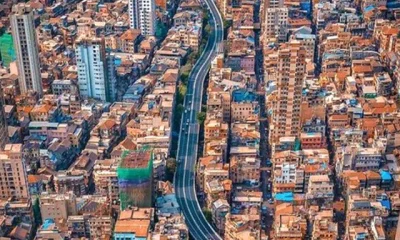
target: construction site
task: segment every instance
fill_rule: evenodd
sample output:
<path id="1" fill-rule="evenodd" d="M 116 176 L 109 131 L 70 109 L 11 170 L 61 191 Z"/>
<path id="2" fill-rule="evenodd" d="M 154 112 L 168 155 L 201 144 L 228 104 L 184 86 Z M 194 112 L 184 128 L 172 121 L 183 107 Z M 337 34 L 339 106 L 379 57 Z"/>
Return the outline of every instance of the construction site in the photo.
<path id="1" fill-rule="evenodd" d="M 151 207 L 153 202 L 153 161 L 154 159 L 152 151 L 145 149 L 134 151 L 125 151 L 122 155 L 120 163 L 117 169 L 117 173 L 120 197 L 120 201 L 121 211 L 131 206 L 141 207 Z"/>

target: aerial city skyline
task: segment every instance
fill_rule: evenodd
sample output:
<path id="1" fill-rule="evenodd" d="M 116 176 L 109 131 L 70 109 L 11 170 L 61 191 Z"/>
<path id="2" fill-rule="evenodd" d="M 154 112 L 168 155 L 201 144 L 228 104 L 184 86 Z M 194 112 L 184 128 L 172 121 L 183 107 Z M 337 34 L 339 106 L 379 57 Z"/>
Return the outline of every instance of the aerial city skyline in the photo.
<path id="1" fill-rule="evenodd" d="M 0 238 L 14 240 L 72 240 L 76 239 L 111 240 L 352 240 L 400 240 L 400 2 L 396 0 L 129 0 L 74 0 L 64 1 L 42 0 L 1 0 L 0 5 L 0 208 Z"/>

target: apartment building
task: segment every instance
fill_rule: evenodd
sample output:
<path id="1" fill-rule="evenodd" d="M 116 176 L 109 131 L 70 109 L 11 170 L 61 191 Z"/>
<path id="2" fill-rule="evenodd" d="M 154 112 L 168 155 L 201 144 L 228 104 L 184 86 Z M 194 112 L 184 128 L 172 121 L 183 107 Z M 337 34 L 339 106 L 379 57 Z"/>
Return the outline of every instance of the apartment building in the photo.
<path id="1" fill-rule="evenodd" d="M 29 91 L 36 91 L 40 96 L 43 90 L 38 50 L 39 50 L 35 29 L 33 9 L 27 4 L 21 3 L 19 4 L 15 4 L 12 8 L 12 13 L 10 19 L 13 39 L 17 62 L 19 80 L 18 82 L 21 93 L 25 93 Z"/>
<path id="2" fill-rule="evenodd" d="M 260 239 L 260 229 L 259 231 L 260 223 L 260 218 L 258 214 L 233 214 L 229 213 L 226 215 L 225 234 L 224 239 L 229 240 L 255 240 Z"/>
<path id="3" fill-rule="evenodd" d="M 0 153 L 0 159 L 1 163 L 0 172 L 1 177 L 2 189 L 0 192 L 0 198 L 7 198 L 14 197 L 18 199 L 24 199 L 29 197 L 29 192 L 28 187 L 26 167 L 24 162 L 22 158 L 22 144 L 6 144 L 4 148 Z"/>
<path id="4" fill-rule="evenodd" d="M 234 184 L 242 184 L 246 183 L 249 184 L 258 185 L 260 177 L 260 169 L 261 163 L 260 159 L 252 157 L 251 157 L 232 156 L 230 162 L 230 178 Z"/>
<path id="5" fill-rule="evenodd" d="M 140 29 L 143 36 L 154 36 L 156 29 L 156 13 L 155 8 L 156 8 L 154 0 L 144 0 L 146 1 L 138 0 L 129 0 L 129 10 L 130 29 Z"/>
<path id="6" fill-rule="evenodd" d="M 270 142 L 273 143 L 278 141 L 280 137 L 291 136 L 296 136 L 299 134 L 301 127 L 300 119 L 301 97 L 302 85 L 304 80 L 306 51 L 301 45 L 301 43 L 294 41 L 284 45 L 278 50 L 277 83 L 278 87 L 273 99 L 272 120 L 270 127 Z"/>
<path id="7" fill-rule="evenodd" d="M 113 70 L 109 69 L 113 63 L 112 59 L 107 59 L 107 55 L 105 51 L 105 44 L 104 39 L 98 38 L 89 38 L 84 36 L 76 40 L 76 47 L 75 52 L 78 71 L 78 80 L 80 95 L 84 98 L 93 98 L 104 101 L 112 101 L 115 97 L 115 79 L 113 76 Z"/>
<path id="8" fill-rule="evenodd" d="M 52 219 L 56 222 L 62 220 L 66 221 L 70 215 L 77 215 L 77 202 L 76 197 L 73 192 L 69 192 L 64 194 L 54 194 L 44 193 L 40 195 L 40 203 L 41 215 L 42 219 Z"/>
<path id="9" fill-rule="evenodd" d="M 115 159 L 107 159 L 105 160 L 100 160 L 96 161 L 93 170 L 93 176 L 96 192 L 98 194 L 102 196 L 108 197 L 109 200 L 115 205 L 119 200 L 119 188 L 117 174 L 118 161 Z"/>
<path id="10" fill-rule="evenodd" d="M 275 213 L 274 220 L 275 218 L 274 227 L 274 239 L 282 240 L 291 239 L 296 240 L 300 240 L 304 238 L 306 233 L 307 227 L 307 222 L 304 214 L 301 214 L 298 206 L 294 206 L 289 203 L 283 203 L 275 206 Z"/>
<path id="11" fill-rule="evenodd" d="M 327 175 L 313 175 L 315 176 L 310 176 L 309 180 L 308 189 L 306 196 L 307 199 L 312 200 L 320 198 L 326 201 L 332 201 L 334 196 L 333 191 L 333 184 Z"/>
<path id="12" fill-rule="evenodd" d="M 204 138 L 207 139 L 218 139 L 223 138 L 221 139 L 226 139 L 228 135 L 228 124 L 217 120 L 211 119 L 207 119 L 204 124 Z"/>
<path id="13" fill-rule="evenodd" d="M 264 34 L 264 41 L 267 43 L 273 41 L 283 42 L 287 40 L 288 30 L 288 8 L 284 7 L 280 7 L 276 8 L 267 8 L 265 11 Z"/>
<path id="14" fill-rule="evenodd" d="M 221 234 L 223 237 L 225 233 L 226 216 L 230 211 L 230 206 L 227 200 L 225 199 L 219 199 L 213 203 L 211 209 L 213 222 L 218 230 L 219 234 Z"/>
<path id="15" fill-rule="evenodd" d="M 231 115 L 231 121 L 234 122 L 244 122 L 258 119 L 259 107 L 258 101 L 257 101 L 255 93 L 242 89 L 239 89 L 232 92 Z"/>
<path id="16" fill-rule="evenodd" d="M 204 191 L 205 187 L 205 183 L 214 179 L 221 179 L 219 180 L 229 179 L 229 165 L 222 162 L 222 159 L 218 159 L 217 157 L 213 156 L 208 156 L 199 159 L 199 164 L 197 165 L 197 169 L 196 180 L 199 186 L 200 191 Z"/>
<path id="17" fill-rule="evenodd" d="M 321 239 L 328 240 L 336 240 L 338 237 L 338 224 L 332 221 L 333 219 L 333 210 L 323 210 L 318 212 L 316 216 L 314 218 L 312 234 L 312 240 L 317 240 Z"/>
<path id="18" fill-rule="evenodd" d="M 87 189 L 87 182 L 85 176 L 82 172 L 78 171 L 58 171 L 54 177 L 54 186 L 56 193 L 62 194 L 71 191 L 77 196 L 80 196 L 85 194 Z"/>

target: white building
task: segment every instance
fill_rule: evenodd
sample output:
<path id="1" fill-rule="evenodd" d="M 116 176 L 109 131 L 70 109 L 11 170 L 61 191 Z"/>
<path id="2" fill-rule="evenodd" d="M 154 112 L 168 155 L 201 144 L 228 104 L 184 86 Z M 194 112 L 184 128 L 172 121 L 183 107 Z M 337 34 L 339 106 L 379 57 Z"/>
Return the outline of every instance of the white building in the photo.
<path id="1" fill-rule="evenodd" d="M 287 40 L 288 30 L 288 8 L 284 7 L 280 8 L 267 8 L 265 12 L 264 36 L 264 38 L 266 43 L 267 43 L 271 41 L 277 41 L 284 42 Z"/>
<path id="2" fill-rule="evenodd" d="M 12 12 L 10 19 L 12 33 L 18 69 L 18 75 L 19 85 L 21 93 L 25 93 L 29 90 L 32 90 L 42 94 L 42 87 L 40 65 L 38 51 L 38 46 L 34 23 L 34 18 L 33 11 L 28 4 L 20 3 L 21 4 L 13 5 Z"/>
<path id="3" fill-rule="evenodd" d="M 129 0 L 129 7 L 130 27 L 133 29 L 140 29 L 143 36 L 152 36 L 155 34 L 156 28 L 155 2 L 154 0 L 153 0 Z"/>
<path id="4" fill-rule="evenodd" d="M 274 172 L 274 183 L 282 184 L 291 183 L 295 183 L 296 179 L 296 164 L 284 163 L 280 165 L 278 165 L 276 166 Z"/>
<path id="5" fill-rule="evenodd" d="M 107 55 L 105 49 L 105 44 L 104 39 L 98 38 L 88 38 L 84 37 L 76 40 L 76 50 L 75 50 L 78 73 L 78 80 L 80 95 L 85 98 L 92 98 L 110 102 L 114 100 L 115 90 L 115 82 L 112 66 L 111 68 L 112 62 L 107 62 Z"/>

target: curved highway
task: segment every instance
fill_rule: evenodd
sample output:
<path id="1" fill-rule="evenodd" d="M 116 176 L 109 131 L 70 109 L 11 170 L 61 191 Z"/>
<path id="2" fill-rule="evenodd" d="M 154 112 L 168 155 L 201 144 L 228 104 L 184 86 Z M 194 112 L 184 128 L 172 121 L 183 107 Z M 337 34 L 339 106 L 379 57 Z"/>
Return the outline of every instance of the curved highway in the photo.
<path id="1" fill-rule="evenodd" d="M 212 29 L 206 46 L 200 57 L 194 66 L 190 74 L 188 84 L 187 91 L 184 102 L 185 111 L 182 116 L 181 124 L 181 128 L 179 136 L 177 158 L 178 164 L 174 181 L 177 199 L 185 217 L 185 221 L 188 226 L 190 235 L 197 240 L 220 240 L 221 238 L 205 218 L 200 207 L 197 197 L 195 187 L 195 173 L 197 158 L 197 154 L 199 135 L 199 125 L 196 119 L 197 113 L 201 111 L 201 107 L 203 92 L 203 85 L 212 60 L 216 56 L 217 46 L 223 39 L 223 20 L 215 4 L 214 0 L 202 0 L 208 8 L 211 15 L 210 22 Z"/>

